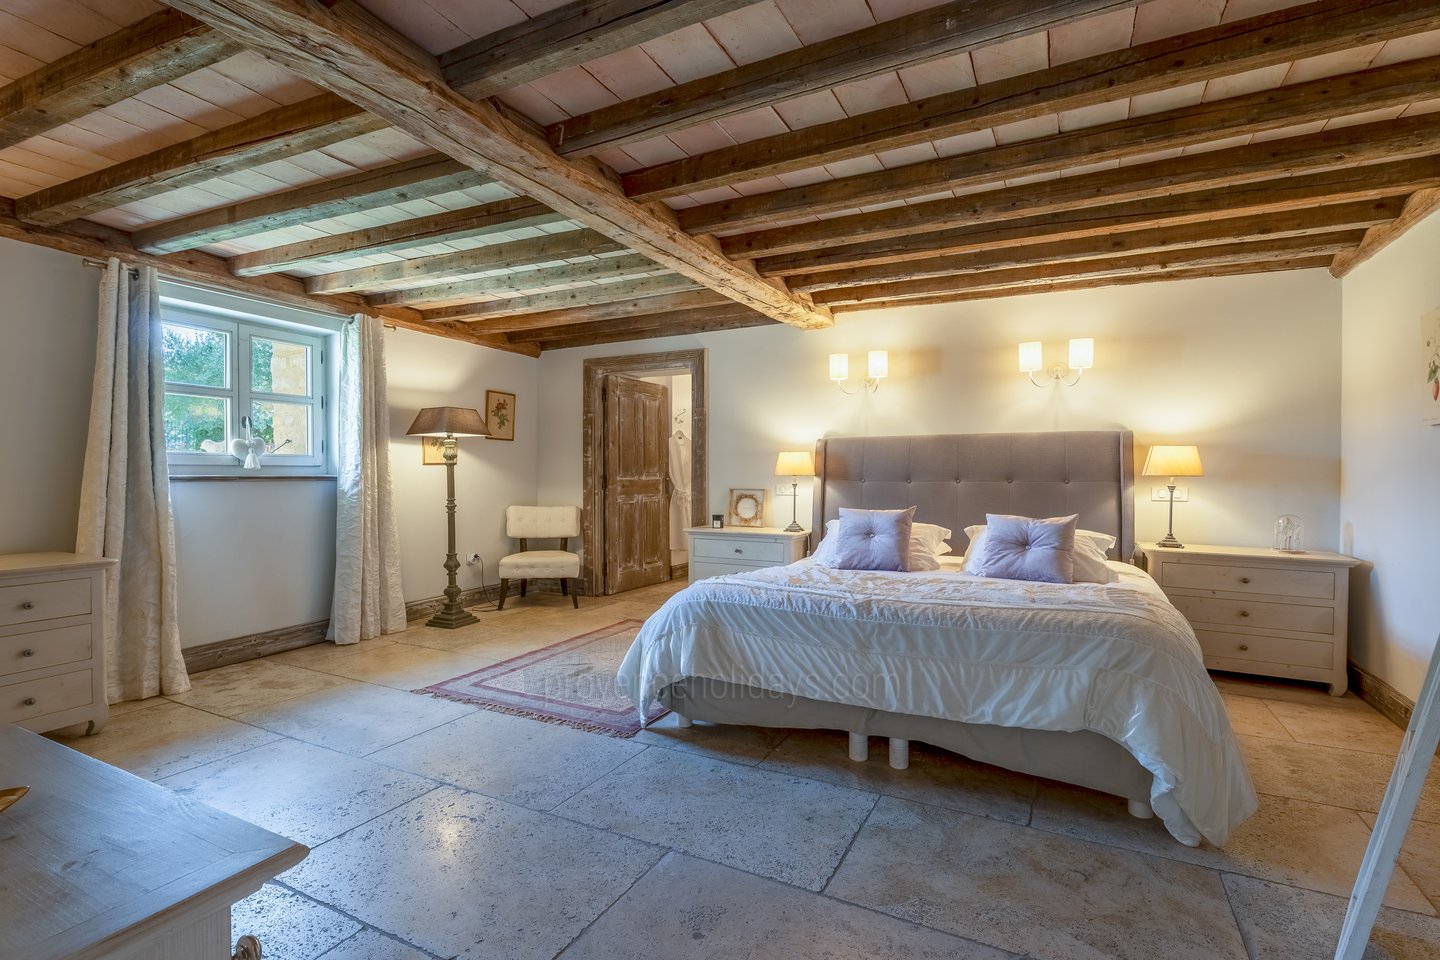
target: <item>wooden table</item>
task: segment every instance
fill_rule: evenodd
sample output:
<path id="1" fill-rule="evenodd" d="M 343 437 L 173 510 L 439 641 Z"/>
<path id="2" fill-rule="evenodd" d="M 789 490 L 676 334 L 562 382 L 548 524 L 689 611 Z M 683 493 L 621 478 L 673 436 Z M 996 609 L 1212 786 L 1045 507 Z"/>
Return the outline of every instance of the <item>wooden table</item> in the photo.
<path id="1" fill-rule="evenodd" d="M 258 890 L 269 879 L 302 860 L 309 848 L 162 788 L 14 725 L 0 726 L 0 788 L 28 784 L 31 792 L 0 814 L 0 956 L 39 960 L 222 960 L 231 956 L 230 905 Z"/>

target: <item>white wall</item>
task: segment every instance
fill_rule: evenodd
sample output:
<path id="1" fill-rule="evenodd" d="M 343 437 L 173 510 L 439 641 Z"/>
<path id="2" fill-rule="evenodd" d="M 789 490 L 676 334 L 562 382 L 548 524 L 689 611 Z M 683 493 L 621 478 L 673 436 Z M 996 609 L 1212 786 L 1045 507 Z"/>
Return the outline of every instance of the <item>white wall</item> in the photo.
<path id="1" fill-rule="evenodd" d="M 1150 443 L 1196 443 L 1208 475 L 1187 482 L 1192 500 L 1176 506 L 1176 536 L 1194 543 L 1270 545 L 1275 517 L 1291 512 L 1304 518 L 1310 545 L 1337 547 L 1339 480 L 1339 286 L 1323 270 L 1133 286 L 843 315 L 832 330 L 806 332 L 779 326 L 544 353 L 539 361 L 545 434 L 539 454 L 540 498 L 547 502 L 579 502 L 582 488 L 580 453 L 581 366 L 583 358 L 704 347 L 709 350 L 710 480 L 708 513 L 724 512 L 728 487 L 774 488 L 774 457 L 779 450 L 808 448 L 819 436 L 1110 428 L 1134 429 L 1140 461 Z M 1048 363 L 1061 358 L 1069 336 L 1096 337 L 1096 366 L 1075 386 L 1034 387 L 1016 368 L 1016 345 L 1021 340 L 1043 339 Z M 852 371 L 862 370 L 868 349 L 890 351 L 890 376 L 873 395 L 843 396 L 826 378 L 828 353 L 849 351 Z M 1142 541 L 1164 535 L 1166 506 L 1137 496 L 1137 532 Z M 789 522 L 790 499 L 769 497 L 770 523 Z M 809 496 L 802 487 L 799 509 L 803 523 L 809 516 Z"/>
<path id="2" fill-rule="evenodd" d="M 1440 470 L 1440 427 L 1420 423 L 1426 385 L 1421 351 L 1420 316 L 1440 307 L 1440 270 L 1436 270 L 1440 241 L 1440 215 L 1434 215 L 1343 280 L 1342 458 L 1343 476 L 1341 503 L 1342 549 L 1367 561 L 1352 577 L 1351 659 L 1413 700 L 1418 694 L 1440 624 L 1440 592 L 1437 588 L 1435 548 L 1440 542 L 1440 508 L 1435 497 Z"/>

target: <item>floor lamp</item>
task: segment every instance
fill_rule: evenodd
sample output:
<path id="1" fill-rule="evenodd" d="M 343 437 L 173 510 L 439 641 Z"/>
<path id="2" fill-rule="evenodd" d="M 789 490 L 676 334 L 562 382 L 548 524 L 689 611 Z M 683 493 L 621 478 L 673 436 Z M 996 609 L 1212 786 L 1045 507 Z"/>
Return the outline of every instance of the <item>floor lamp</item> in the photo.
<path id="1" fill-rule="evenodd" d="M 477 618 L 463 608 L 459 601 L 461 591 L 458 586 L 456 574 L 460 566 L 456 550 L 455 512 L 455 468 L 457 460 L 457 438 L 465 436 L 489 436 L 490 432 L 478 411 L 472 408 L 450 407 L 421 408 L 406 435 L 442 438 L 443 457 L 447 475 L 447 500 L 448 552 L 444 567 L 447 572 L 448 584 L 444 592 L 445 604 L 427 623 L 428 627 L 455 628 L 478 622 Z"/>

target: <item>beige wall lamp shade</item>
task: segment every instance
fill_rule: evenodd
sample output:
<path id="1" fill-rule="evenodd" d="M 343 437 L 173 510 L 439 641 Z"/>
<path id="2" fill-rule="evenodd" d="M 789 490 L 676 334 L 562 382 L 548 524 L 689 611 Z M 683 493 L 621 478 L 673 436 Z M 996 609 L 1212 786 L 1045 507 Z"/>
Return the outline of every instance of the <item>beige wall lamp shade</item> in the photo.
<path id="1" fill-rule="evenodd" d="M 489 436 L 490 432 L 487 427 L 484 419 L 475 408 L 447 407 L 421 408 L 406 435 L 443 437 L 448 436 Z"/>
<path id="2" fill-rule="evenodd" d="M 809 451 L 790 451 L 778 453 L 775 472 L 777 476 L 810 477 L 815 476 L 813 457 Z"/>
<path id="3" fill-rule="evenodd" d="M 1144 476 L 1195 477 L 1203 476 L 1203 470 L 1197 447 L 1192 445 L 1157 445 L 1150 448 L 1142 472 Z"/>

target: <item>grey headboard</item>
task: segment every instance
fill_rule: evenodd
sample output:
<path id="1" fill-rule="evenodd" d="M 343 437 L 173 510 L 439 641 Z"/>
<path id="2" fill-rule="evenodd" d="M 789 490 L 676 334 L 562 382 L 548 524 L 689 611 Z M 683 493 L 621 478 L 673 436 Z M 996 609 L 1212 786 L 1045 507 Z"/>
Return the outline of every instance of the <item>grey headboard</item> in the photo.
<path id="1" fill-rule="evenodd" d="M 817 441 L 813 530 L 821 531 L 825 522 L 838 516 L 839 508 L 892 509 L 917 505 L 916 520 L 950 527 L 955 552 L 965 550 L 964 526 L 984 523 L 986 512 L 1041 517 L 1079 514 L 1079 527 L 1114 534 L 1118 542 L 1112 558 L 1129 561 L 1134 551 L 1133 436 L 1129 431 L 1077 431 L 1067 432 L 828 438 Z"/>

